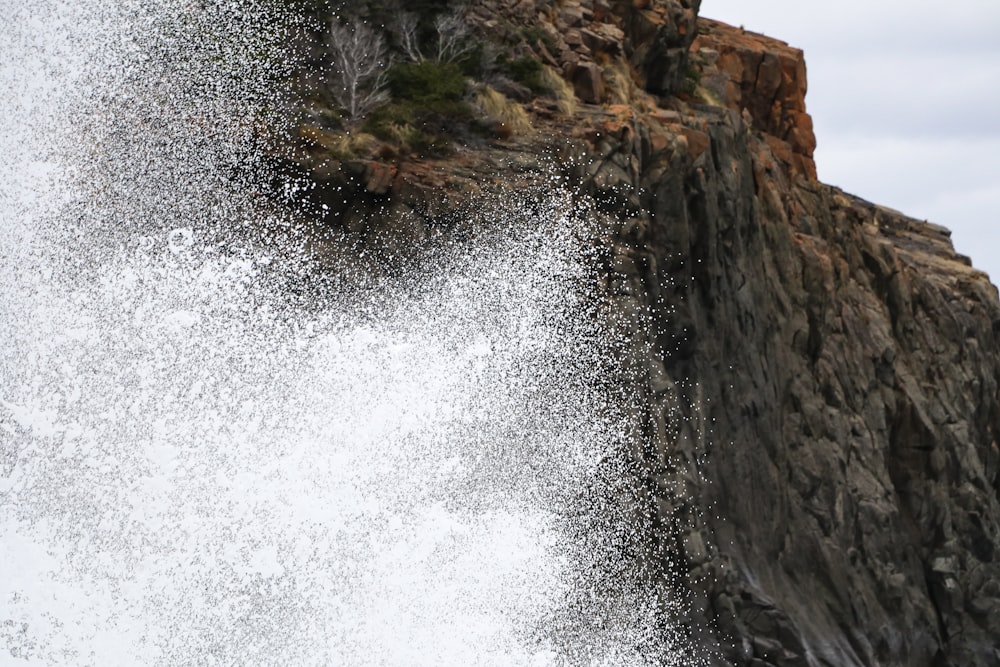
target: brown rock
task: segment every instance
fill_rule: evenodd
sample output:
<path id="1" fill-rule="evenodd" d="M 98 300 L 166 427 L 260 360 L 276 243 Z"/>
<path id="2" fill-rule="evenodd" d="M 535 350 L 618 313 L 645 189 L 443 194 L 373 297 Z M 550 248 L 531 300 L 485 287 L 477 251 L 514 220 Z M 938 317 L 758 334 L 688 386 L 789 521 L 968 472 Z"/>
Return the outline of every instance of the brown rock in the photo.
<path id="1" fill-rule="evenodd" d="M 603 76 L 600 67 L 594 62 L 581 62 L 574 68 L 572 77 L 575 93 L 582 101 L 598 105 L 604 99 L 605 91 Z"/>
<path id="2" fill-rule="evenodd" d="M 616 55 L 621 53 L 624 34 L 620 29 L 615 26 L 608 24 L 602 24 L 593 30 L 589 29 L 583 29 L 579 31 L 583 42 L 592 52 L 603 52 L 612 55 Z"/>
<path id="3" fill-rule="evenodd" d="M 649 117 L 654 120 L 660 123 L 680 123 L 681 117 L 679 113 L 675 111 L 659 108 L 649 111 Z"/>
<path id="4" fill-rule="evenodd" d="M 365 161 L 364 179 L 365 187 L 367 191 L 373 194 L 383 195 L 389 192 L 397 172 L 395 165 L 385 163 L 376 161 Z"/>
<path id="5" fill-rule="evenodd" d="M 651 154 L 655 155 L 655 154 L 664 152 L 673 142 L 673 135 L 658 131 L 651 131 L 649 135 L 650 141 Z"/>
<path id="6" fill-rule="evenodd" d="M 613 5 L 613 9 L 620 19 L 628 58 L 640 76 L 645 89 L 657 95 L 671 95 L 681 90 L 687 65 L 689 48 L 696 32 L 695 28 L 700 0 L 681 1 L 677 0 L 653 0 L 642 2 L 620 0 Z"/>
<path id="7" fill-rule="evenodd" d="M 559 10 L 559 19 L 566 27 L 579 27 L 583 25 L 584 13 L 578 2 L 566 2 Z"/>
<path id="8" fill-rule="evenodd" d="M 687 143 L 689 156 L 693 162 L 705 152 L 709 147 L 711 143 L 709 136 L 705 133 L 682 125 L 681 132 Z"/>
<path id="9" fill-rule="evenodd" d="M 777 154 L 781 153 L 784 162 L 808 178 L 815 180 L 816 173 L 813 155 L 816 145 L 811 119 L 806 112 L 806 66 L 802 52 L 781 41 L 714 21 L 699 19 L 700 33 L 691 47 L 697 52 L 712 55 L 701 59 L 701 80 L 726 106 L 749 115 L 753 129 L 766 133 L 788 144 L 788 151 L 768 141 Z"/>
<path id="10" fill-rule="evenodd" d="M 607 0 L 594 0 L 593 7 L 593 20 L 602 23 L 612 16 L 611 6 Z"/>

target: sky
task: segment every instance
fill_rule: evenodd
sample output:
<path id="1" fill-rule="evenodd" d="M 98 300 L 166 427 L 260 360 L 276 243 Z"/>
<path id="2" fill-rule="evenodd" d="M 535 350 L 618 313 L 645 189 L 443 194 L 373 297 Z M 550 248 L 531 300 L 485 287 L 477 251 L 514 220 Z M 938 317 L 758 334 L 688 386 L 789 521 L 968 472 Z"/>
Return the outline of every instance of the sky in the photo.
<path id="1" fill-rule="evenodd" d="M 843 0 L 832 4 L 799 0 L 702 0 L 700 15 L 778 38 L 805 51 L 809 84 L 806 106 L 814 121 L 818 144 L 816 159 L 819 179 L 868 200 L 950 228 L 956 249 L 989 274 L 995 285 L 1000 281 L 1000 19 L 1000 0 Z"/>

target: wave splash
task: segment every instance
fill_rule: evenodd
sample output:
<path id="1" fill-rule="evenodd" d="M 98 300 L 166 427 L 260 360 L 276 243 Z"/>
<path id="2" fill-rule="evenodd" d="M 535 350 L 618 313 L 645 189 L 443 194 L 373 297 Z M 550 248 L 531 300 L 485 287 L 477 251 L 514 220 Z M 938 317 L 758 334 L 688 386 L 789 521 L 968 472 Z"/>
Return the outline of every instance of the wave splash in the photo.
<path id="1" fill-rule="evenodd" d="M 3 80 L 15 94 L 0 111 L 16 120 L 0 148 L 15 158 L 1 175 L 9 185 L 1 201 L 8 238 L 0 271 L 0 332 L 9 343 L 0 353 L 0 569 L 13 575 L 0 580 L 0 648 L 20 665 L 239 664 L 460 665 L 673 664 L 679 654 L 661 620 L 663 601 L 640 575 L 622 578 L 623 543 L 631 539 L 619 501 L 602 499 L 621 480 L 616 462 L 629 433 L 628 421 L 605 393 L 610 352 L 593 309 L 593 287 L 578 236 L 587 216 L 555 187 L 530 213 L 484 203 L 476 216 L 497 231 L 438 256 L 434 267 L 409 277 L 379 278 L 361 266 L 344 273 L 317 275 L 291 213 L 265 201 L 241 174 L 256 158 L 252 118 L 282 61 L 272 37 L 252 66 L 245 61 L 261 12 L 171 4 L 50 2 L 14 12 Z M 306 277 L 325 287 L 291 298 L 286 287 Z M 63 30 L 39 29 L 57 19 Z"/>

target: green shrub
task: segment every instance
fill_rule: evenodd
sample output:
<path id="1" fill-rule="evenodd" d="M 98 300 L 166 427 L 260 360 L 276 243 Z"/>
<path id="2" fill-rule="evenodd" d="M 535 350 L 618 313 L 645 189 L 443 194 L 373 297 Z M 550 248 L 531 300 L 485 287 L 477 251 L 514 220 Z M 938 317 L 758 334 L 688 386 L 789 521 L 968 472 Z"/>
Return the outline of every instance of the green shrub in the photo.
<path id="1" fill-rule="evenodd" d="M 454 129 L 455 123 L 465 123 L 473 118 L 472 110 L 464 100 L 466 81 L 461 69 L 456 63 L 423 62 L 403 63 L 394 66 L 388 71 L 387 82 L 393 100 L 400 104 L 410 115 L 413 123 L 422 129 L 433 133 L 448 132 Z"/>
<path id="2" fill-rule="evenodd" d="M 447 139 L 424 131 L 409 105 L 402 103 L 391 103 L 376 110 L 366 119 L 363 130 L 378 138 L 402 149 L 424 155 L 442 154 L 449 143 Z"/>
<path id="3" fill-rule="evenodd" d="M 421 104 L 440 102 L 451 102 L 461 100 L 465 92 L 465 77 L 460 67 L 454 63 L 441 63 L 430 61 L 402 63 L 393 66 L 387 73 L 387 84 L 393 99 Z"/>
<path id="4" fill-rule="evenodd" d="M 696 93 L 701 81 L 701 70 L 695 65 L 689 63 L 685 75 L 683 86 L 684 92 L 690 96 L 694 96 Z"/>
<path id="5" fill-rule="evenodd" d="M 394 140 L 398 132 L 395 128 L 402 126 L 411 126 L 415 124 L 415 119 L 411 111 L 406 105 L 398 103 L 389 103 L 375 110 L 365 119 L 363 129 L 381 139 L 389 141 Z"/>
<path id="6" fill-rule="evenodd" d="M 484 47 L 482 43 L 477 43 L 472 48 L 457 59 L 453 61 L 460 69 L 465 76 L 475 78 L 480 77 L 483 73 L 484 67 L 483 63 L 484 57 Z"/>
<path id="7" fill-rule="evenodd" d="M 555 53 L 558 48 L 554 39 L 547 31 L 540 27 L 535 26 L 520 29 L 521 36 L 532 46 L 540 41 L 550 53 Z"/>
<path id="8" fill-rule="evenodd" d="M 393 101 L 371 112 L 364 125 L 364 130 L 383 140 L 424 155 L 440 155 L 448 150 L 450 139 L 457 131 L 471 123 L 474 117 L 472 109 L 465 101 L 466 80 L 459 64 L 424 61 L 396 64 L 387 73 L 387 85 Z"/>
<path id="9" fill-rule="evenodd" d="M 533 58 L 528 57 L 510 60 L 502 53 L 496 60 L 496 64 L 499 70 L 511 79 L 525 86 L 535 93 L 539 95 L 548 91 L 543 82 L 542 73 L 542 63 Z"/>

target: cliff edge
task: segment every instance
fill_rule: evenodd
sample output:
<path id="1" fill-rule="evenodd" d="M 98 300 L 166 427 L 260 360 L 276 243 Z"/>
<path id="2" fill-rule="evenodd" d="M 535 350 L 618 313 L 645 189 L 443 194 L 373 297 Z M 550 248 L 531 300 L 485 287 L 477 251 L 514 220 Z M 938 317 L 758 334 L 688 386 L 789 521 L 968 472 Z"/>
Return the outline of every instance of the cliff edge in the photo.
<path id="1" fill-rule="evenodd" d="M 691 600 L 689 616 L 678 620 L 720 665 L 765 667 L 926 666 L 984 667 L 1000 664 L 1000 395 L 1000 301 L 989 279 L 953 250 L 948 230 L 868 202 L 817 181 L 813 153 L 817 141 L 805 106 L 806 72 L 802 52 L 777 40 L 698 17 L 699 0 L 496 0 L 472 5 L 462 17 L 472 36 L 507 55 L 466 76 L 465 90 L 455 103 L 471 100 L 478 125 L 443 149 L 404 134 L 408 125 L 434 138 L 441 132 L 397 89 L 399 139 L 380 133 L 378 124 L 305 122 L 300 131 L 303 157 L 294 166 L 314 184 L 307 202 L 319 220 L 361 242 L 397 248 L 426 241 L 459 202 L 488 187 L 528 181 L 556 165 L 606 216 L 607 296 L 624 311 L 649 313 L 629 330 L 645 431 L 637 449 L 661 562 L 681 562 L 681 578 Z"/>

